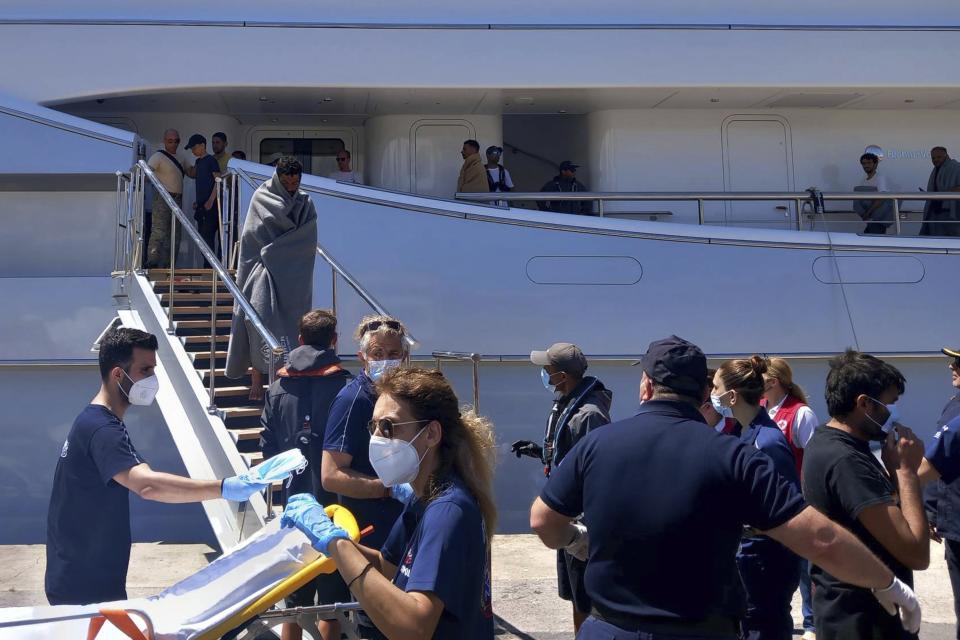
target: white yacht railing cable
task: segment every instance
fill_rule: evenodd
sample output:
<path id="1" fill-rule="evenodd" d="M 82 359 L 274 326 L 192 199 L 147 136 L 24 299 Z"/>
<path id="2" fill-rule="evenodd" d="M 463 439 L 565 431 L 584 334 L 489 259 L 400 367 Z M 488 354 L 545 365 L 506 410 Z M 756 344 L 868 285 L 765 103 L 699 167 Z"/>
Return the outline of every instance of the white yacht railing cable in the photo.
<path id="1" fill-rule="evenodd" d="M 373 311 L 379 315 L 392 316 L 343 266 L 318 242 L 316 247 L 317 254 L 327 263 L 331 270 L 332 284 L 332 309 L 335 316 L 337 315 L 337 277 L 342 278 Z M 253 178 L 240 169 L 231 169 L 253 189 L 257 190 L 258 186 Z M 417 347 L 419 343 L 408 329 L 404 339 L 410 349 Z"/>
<path id="2" fill-rule="evenodd" d="M 829 250 L 837 276 L 844 308 L 851 330 L 855 348 L 859 351 L 860 346 L 855 324 L 852 315 L 842 276 L 840 264 L 837 258 L 837 254 L 828 223 L 825 217 L 823 219 L 824 229 L 827 238 Z M 814 215 L 818 214 L 823 215 L 823 209 L 821 206 L 818 213 L 818 207 L 814 205 L 813 209 Z M 899 231 L 899 223 L 897 226 Z"/>

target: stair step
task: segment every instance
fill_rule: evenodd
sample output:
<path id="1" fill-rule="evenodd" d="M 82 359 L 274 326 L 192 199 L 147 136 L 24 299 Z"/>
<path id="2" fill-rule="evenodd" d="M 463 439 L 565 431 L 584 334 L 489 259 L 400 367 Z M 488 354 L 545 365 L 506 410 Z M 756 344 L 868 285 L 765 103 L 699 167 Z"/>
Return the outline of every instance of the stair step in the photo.
<path id="1" fill-rule="evenodd" d="M 190 353 L 194 358 L 194 360 L 209 360 L 210 356 L 210 350 L 204 351 L 195 351 Z M 227 358 L 227 351 L 218 350 L 214 352 L 214 358 Z"/>
<path id="2" fill-rule="evenodd" d="M 209 319 L 203 320 L 191 320 L 175 321 L 175 327 L 178 329 L 209 329 L 211 324 Z M 229 328 L 232 324 L 232 320 L 228 319 L 218 319 L 216 322 L 216 327 L 221 328 Z M 207 340 L 209 341 L 209 336 L 207 336 Z"/>
<path id="3" fill-rule="evenodd" d="M 212 280 L 174 280 L 174 287 L 188 289 L 199 288 L 204 287 L 208 292 L 212 285 Z M 151 280 L 151 284 L 154 286 L 155 290 L 169 289 L 170 282 L 168 278 L 161 280 Z M 222 289 L 226 291 L 226 285 L 218 279 L 218 290 Z"/>
<path id="4" fill-rule="evenodd" d="M 182 276 L 207 276 L 207 280 L 211 279 L 212 269 L 206 268 L 178 268 L 174 269 L 174 275 L 175 279 Z M 169 268 L 152 268 L 147 270 L 148 277 L 152 280 L 155 279 L 168 278 L 170 272 Z M 231 274 L 236 274 L 236 269 L 228 269 L 227 272 Z"/>
<path id="5" fill-rule="evenodd" d="M 201 344 L 209 344 L 210 340 L 210 335 L 200 335 L 198 336 L 187 336 L 183 337 L 184 343 L 188 345 Z M 216 337 L 216 343 L 229 343 L 229 334 L 218 334 Z"/>
<path id="6" fill-rule="evenodd" d="M 173 297 L 174 301 L 193 302 L 204 302 L 209 304 L 211 297 L 210 291 L 201 293 L 193 292 L 174 292 Z M 233 296 L 229 293 L 218 293 L 217 297 L 218 303 L 222 303 L 228 298 L 232 300 Z M 170 301 L 170 293 L 160 293 L 159 296 L 161 303 Z"/>
<path id="7" fill-rule="evenodd" d="M 220 408 L 220 410 L 223 414 L 224 419 L 258 417 L 263 413 L 263 407 L 259 406 L 242 406 L 240 407 L 232 407 Z"/>
<path id="8" fill-rule="evenodd" d="M 175 304 L 173 314 L 176 315 L 199 315 L 204 314 L 209 315 L 211 311 L 211 306 L 176 306 Z M 218 304 L 216 313 L 219 315 L 222 314 L 230 314 L 234 311 L 232 306 L 219 306 Z"/>
<path id="9" fill-rule="evenodd" d="M 215 397 L 245 397 L 249 395 L 250 390 L 250 386 L 229 386 L 225 387 L 219 387 L 215 388 Z M 267 389 L 265 385 L 263 389 Z"/>
<path id="10" fill-rule="evenodd" d="M 259 441 L 260 435 L 263 430 L 261 427 L 253 427 L 249 428 L 231 429 L 230 434 L 234 441 L 235 442 L 254 440 Z"/>
<path id="11" fill-rule="evenodd" d="M 242 453 L 240 454 L 243 459 L 249 468 L 251 468 L 256 465 L 263 461 L 263 452 L 252 452 L 250 453 Z"/>

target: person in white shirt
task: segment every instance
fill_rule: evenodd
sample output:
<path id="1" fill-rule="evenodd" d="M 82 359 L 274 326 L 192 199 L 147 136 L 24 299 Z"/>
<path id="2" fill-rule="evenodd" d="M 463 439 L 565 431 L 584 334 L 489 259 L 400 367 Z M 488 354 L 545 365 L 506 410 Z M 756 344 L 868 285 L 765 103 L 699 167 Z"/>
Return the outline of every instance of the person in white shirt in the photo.
<path id="1" fill-rule="evenodd" d="M 513 190 L 514 186 L 510 173 L 500 162 L 502 156 L 503 148 L 496 146 L 491 146 L 486 149 L 486 157 L 487 161 L 485 166 L 488 174 L 488 181 L 491 192 L 508 192 Z"/>
<path id="2" fill-rule="evenodd" d="M 803 391 L 792 379 L 792 371 L 788 363 L 782 358 L 772 357 L 767 359 L 767 372 L 764 376 L 764 400 L 769 416 L 777 425 L 785 435 L 796 462 L 798 475 L 801 474 L 804 449 L 819 424 L 817 417 L 807 404 L 806 396 Z M 799 589 L 801 593 L 803 622 L 803 640 L 815 639 L 816 635 L 812 606 L 812 596 L 810 576 L 810 564 L 808 560 L 800 558 L 801 565 Z"/>
<path id="3" fill-rule="evenodd" d="M 358 184 L 363 184 L 360 178 L 351 168 L 351 153 L 345 149 L 338 152 L 336 156 L 336 161 L 338 166 L 338 170 L 329 174 L 327 177 L 336 181 Z"/>
<path id="4" fill-rule="evenodd" d="M 888 227 L 893 220 L 893 209 L 892 202 L 888 200 L 859 200 L 854 202 L 854 210 L 867 224 L 863 232 L 865 234 L 885 234 Z M 860 158 L 860 163 L 866 175 L 858 185 L 854 187 L 854 191 L 875 192 L 888 192 L 887 181 L 878 172 L 879 157 L 872 153 L 864 153 Z"/>
<path id="5" fill-rule="evenodd" d="M 163 148 L 152 154 L 147 163 L 156 175 L 159 181 L 172 197 L 178 206 L 182 208 L 183 179 L 186 172 L 182 160 L 177 157 L 180 135 L 176 129 L 167 129 L 163 136 Z M 171 244 L 176 247 L 176 239 L 171 234 L 171 225 L 172 213 L 169 207 L 156 190 L 153 195 L 152 208 L 151 230 L 145 265 L 149 268 L 169 268 Z"/>

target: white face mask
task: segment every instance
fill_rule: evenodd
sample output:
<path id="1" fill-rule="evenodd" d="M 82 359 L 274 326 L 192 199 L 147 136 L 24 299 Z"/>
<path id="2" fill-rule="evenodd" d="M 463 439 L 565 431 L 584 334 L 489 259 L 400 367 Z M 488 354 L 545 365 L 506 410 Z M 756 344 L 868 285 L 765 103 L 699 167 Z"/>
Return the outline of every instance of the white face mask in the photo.
<path id="1" fill-rule="evenodd" d="M 719 395 L 713 394 L 710 397 L 711 403 L 715 411 L 724 418 L 733 418 L 732 408 L 721 404 L 720 398 L 727 393 Z"/>
<path id="2" fill-rule="evenodd" d="M 402 364 L 402 360 L 381 360 L 379 361 L 368 361 L 367 365 L 368 371 L 368 375 L 372 380 L 376 381 L 387 372 L 398 367 Z"/>
<path id="3" fill-rule="evenodd" d="M 869 396 L 866 396 L 873 401 L 885 407 L 888 411 L 888 417 L 882 425 L 872 418 L 869 414 L 865 414 L 868 419 L 880 428 L 882 435 L 878 434 L 876 439 L 881 441 L 884 440 L 894 427 L 894 423 L 898 422 L 900 419 L 899 411 L 896 403 L 887 405 Z"/>
<path id="4" fill-rule="evenodd" d="M 410 442 L 395 438 L 387 438 L 375 435 L 371 436 L 369 444 L 369 460 L 381 482 L 387 487 L 411 482 L 416 478 L 419 471 L 419 465 L 426 453 L 419 457 L 415 448 L 412 443 L 426 429 L 425 425 Z"/>
<path id="5" fill-rule="evenodd" d="M 131 405 L 146 406 L 152 404 L 159 390 L 159 381 L 155 374 L 135 382 L 124 370 L 124 374 L 133 384 L 129 390 L 125 392 L 118 382 L 121 391 L 123 391 Z"/>

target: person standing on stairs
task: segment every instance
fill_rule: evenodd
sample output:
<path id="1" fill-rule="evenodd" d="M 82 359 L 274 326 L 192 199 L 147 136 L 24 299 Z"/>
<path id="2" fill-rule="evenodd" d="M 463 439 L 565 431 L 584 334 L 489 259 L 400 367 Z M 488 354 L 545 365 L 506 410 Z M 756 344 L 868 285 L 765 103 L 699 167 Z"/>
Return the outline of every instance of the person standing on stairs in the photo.
<path id="1" fill-rule="evenodd" d="M 131 405 L 150 406 L 160 388 L 154 373 L 158 343 L 154 335 L 136 329 L 121 328 L 108 331 L 100 342 L 99 359 L 101 386 L 98 393 L 76 418 L 59 453 L 47 518 L 45 592 L 50 605 L 71 604 L 79 605 L 127 599 L 125 585 L 131 547 L 129 492 L 145 499 L 167 503 L 188 503 L 222 498 L 242 502 L 267 487 L 235 476 L 221 480 L 201 480 L 154 471 L 136 451 L 123 422 L 124 415 Z"/>
<path id="2" fill-rule="evenodd" d="M 331 312 L 317 308 L 304 315 L 299 322 L 299 346 L 290 352 L 287 366 L 281 368 L 267 395 L 261 421 L 263 427 L 260 443 L 264 458 L 268 459 L 292 448 L 299 448 L 308 461 L 307 472 L 292 477 L 290 482 L 283 487 L 282 503 L 285 508 L 290 495 L 309 493 L 325 505 L 336 503 L 336 496 L 322 489 L 320 471 L 325 426 L 332 403 L 351 377 L 342 366 L 336 351 L 337 337 L 337 319 Z M 339 575 L 321 575 L 291 595 L 286 602 L 288 607 L 310 606 L 349 601 L 350 593 Z M 324 639 L 340 639 L 339 621 L 318 621 L 319 630 Z M 285 623 L 282 632 L 282 640 L 300 640 L 303 633 L 297 624 Z"/>
<path id="3" fill-rule="evenodd" d="M 175 129 L 167 129 L 163 135 L 163 149 L 157 151 L 148 159 L 148 165 L 155 173 L 159 181 L 169 193 L 178 206 L 182 207 L 183 179 L 187 172 L 177 155 L 181 134 Z M 152 208 L 151 230 L 147 253 L 147 267 L 152 268 L 168 268 L 170 264 L 170 254 L 171 244 L 176 245 L 176 241 L 171 232 L 172 211 L 157 191 L 154 189 Z"/>
<path id="4" fill-rule="evenodd" d="M 317 239 L 317 216 L 313 202 L 307 193 L 299 189 L 303 171 L 301 163 L 291 155 L 279 159 L 274 176 L 258 188 L 252 196 L 240 239 L 239 258 L 236 282 L 263 322 L 279 342 L 286 356 L 298 341 L 300 319 L 312 306 L 313 279 Z M 260 401 L 264 397 L 263 379 L 269 365 L 269 348 L 239 307 L 235 303 L 225 373 L 228 378 L 242 378 L 250 372 L 251 380 L 250 401 Z M 275 362 L 277 368 L 285 363 Z"/>
<path id="5" fill-rule="evenodd" d="M 197 223 L 199 233 L 219 260 L 223 251 L 217 243 L 219 217 L 220 213 L 216 205 L 217 194 L 216 179 L 221 176 L 220 167 L 215 157 L 207 153 L 206 139 L 203 135 L 194 133 L 183 148 L 190 151 L 196 159 L 195 164 L 185 168 L 186 175 L 194 179 L 196 184 L 195 189 L 194 218 Z M 209 263 L 204 259 L 204 268 L 210 268 Z"/>

